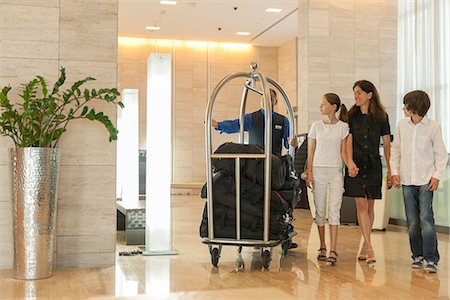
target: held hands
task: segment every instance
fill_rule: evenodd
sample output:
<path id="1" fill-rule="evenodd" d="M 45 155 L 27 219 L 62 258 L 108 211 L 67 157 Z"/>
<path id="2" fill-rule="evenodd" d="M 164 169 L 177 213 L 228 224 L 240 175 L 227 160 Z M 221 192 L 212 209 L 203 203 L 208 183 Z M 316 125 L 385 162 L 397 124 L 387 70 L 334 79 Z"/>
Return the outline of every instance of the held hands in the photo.
<path id="1" fill-rule="evenodd" d="M 352 161 L 348 163 L 348 173 L 350 177 L 356 177 L 359 171 L 359 169 L 353 161 Z"/>
<path id="2" fill-rule="evenodd" d="M 428 186 L 428 190 L 431 191 L 436 191 L 438 189 L 439 185 L 439 179 L 432 177 L 431 176 L 430 184 Z"/>

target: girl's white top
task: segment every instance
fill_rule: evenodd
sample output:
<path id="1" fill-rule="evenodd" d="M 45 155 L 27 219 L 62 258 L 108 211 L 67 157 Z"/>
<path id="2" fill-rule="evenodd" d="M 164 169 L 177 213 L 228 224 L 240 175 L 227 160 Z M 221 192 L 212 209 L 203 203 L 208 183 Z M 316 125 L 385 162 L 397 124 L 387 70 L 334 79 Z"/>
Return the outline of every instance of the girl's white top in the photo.
<path id="1" fill-rule="evenodd" d="M 349 133 L 349 128 L 348 124 L 339 120 L 336 124 L 326 124 L 322 121 L 317 121 L 312 124 L 308 137 L 316 140 L 316 145 L 313 162 L 313 167 L 342 167 L 341 148 L 341 141 L 346 138 Z"/>

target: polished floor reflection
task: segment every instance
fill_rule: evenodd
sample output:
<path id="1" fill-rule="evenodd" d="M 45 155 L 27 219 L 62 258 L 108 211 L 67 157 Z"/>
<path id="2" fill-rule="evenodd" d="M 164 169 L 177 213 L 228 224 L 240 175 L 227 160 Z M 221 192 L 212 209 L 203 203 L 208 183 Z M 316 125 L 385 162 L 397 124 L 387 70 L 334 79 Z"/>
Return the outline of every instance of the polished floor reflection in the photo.
<path id="1" fill-rule="evenodd" d="M 356 260 L 357 248 L 360 242 L 360 235 L 358 227 L 344 226 L 340 227 L 338 250 L 340 256 L 337 265 L 333 267 L 317 262 L 316 257 L 319 246 L 316 227 L 313 223 L 308 210 L 295 210 L 297 235 L 294 239 L 301 247 L 290 251 L 281 262 L 280 247 L 274 248 L 272 260 L 269 270 L 263 270 L 260 252 L 250 247 L 244 248 L 240 257 L 234 247 L 224 247 L 220 259 L 218 268 L 212 267 L 207 246 L 202 244 L 198 232 L 203 201 L 195 196 L 173 196 L 174 246 L 180 253 L 176 256 L 117 256 L 117 266 L 90 268 L 57 268 L 53 277 L 35 281 L 24 281 L 12 279 L 12 271 L 0 271 L 0 299 L 144 299 L 355 299 L 377 299 L 398 298 L 430 299 L 435 298 L 448 299 L 450 295 L 449 236 L 444 234 L 438 234 L 441 257 L 438 274 L 427 274 L 420 270 L 410 269 L 409 246 L 405 227 L 389 226 L 387 232 L 374 232 L 373 239 L 377 261 L 373 268 Z M 119 232 L 117 251 L 136 250 L 136 247 L 124 245 L 123 236 Z M 236 264 L 239 259 L 243 259 L 244 267 L 240 270 Z"/>

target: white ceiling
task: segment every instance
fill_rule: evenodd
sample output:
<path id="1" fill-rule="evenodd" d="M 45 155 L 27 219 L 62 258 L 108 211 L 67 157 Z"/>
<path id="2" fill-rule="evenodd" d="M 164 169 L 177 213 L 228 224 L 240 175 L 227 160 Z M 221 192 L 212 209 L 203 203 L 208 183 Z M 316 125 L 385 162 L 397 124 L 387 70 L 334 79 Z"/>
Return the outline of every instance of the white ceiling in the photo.
<path id="1" fill-rule="evenodd" d="M 298 35 L 298 25 L 297 10 L 298 0 L 241 0 L 237 1 L 231 0 L 178 0 L 177 5 L 161 5 L 159 0 L 119 0 L 119 37 L 140 37 L 162 39 L 247 43 L 260 46 L 278 46 Z M 264 11 L 268 8 L 282 8 L 281 13 L 269 13 Z M 148 26 L 160 26 L 160 31 L 149 31 L 144 28 Z M 235 34 L 239 31 L 251 32 L 249 36 L 239 36 Z"/>

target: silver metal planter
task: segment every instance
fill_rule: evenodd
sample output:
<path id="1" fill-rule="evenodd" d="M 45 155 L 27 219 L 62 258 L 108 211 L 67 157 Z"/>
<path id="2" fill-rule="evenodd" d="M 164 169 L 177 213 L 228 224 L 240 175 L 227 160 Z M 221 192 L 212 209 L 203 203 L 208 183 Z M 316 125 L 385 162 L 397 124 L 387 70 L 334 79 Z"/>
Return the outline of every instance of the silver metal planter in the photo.
<path id="1" fill-rule="evenodd" d="M 29 148 L 16 148 L 11 150 L 13 193 L 13 224 L 14 246 L 14 261 L 15 277 L 19 279 L 38 279 L 52 276 L 54 244 L 54 237 L 56 217 L 58 172 L 59 160 L 59 150 L 54 148 L 45 148 L 31 147 Z"/>

